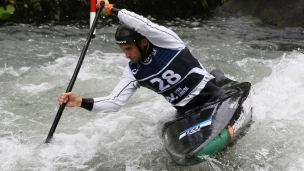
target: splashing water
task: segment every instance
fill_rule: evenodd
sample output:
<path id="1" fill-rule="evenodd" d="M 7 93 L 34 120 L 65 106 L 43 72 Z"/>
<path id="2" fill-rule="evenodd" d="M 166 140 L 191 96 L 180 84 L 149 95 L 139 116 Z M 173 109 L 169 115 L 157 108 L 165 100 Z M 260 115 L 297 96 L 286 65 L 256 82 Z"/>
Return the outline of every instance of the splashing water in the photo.
<path id="1" fill-rule="evenodd" d="M 253 121 L 246 135 L 217 155 L 212 157 L 206 162 L 193 166 L 183 167 L 174 165 L 165 150 L 161 135 L 161 130 L 165 122 L 174 118 L 175 110 L 161 96 L 141 87 L 126 105 L 118 113 L 92 113 L 80 108 L 66 108 L 50 144 L 43 144 L 59 107 L 57 101 L 59 94 L 65 90 L 73 72 L 88 30 L 70 26 L 44 26 L 38 27 L 25 25 L 0 27 L 0 43 L 1 47 L 0 60 L 0 170 L 39 170 L 43 171 L 54 170 L 122 170 L 132 171 L 165 170 L 226 170 L 304 170 L 303 148 L 304 108 L 302 104 L 303 99 L 304 77 L 303 31 L 290 29 L 278 29 L 266 26 L 251 18 L 239 19 L 215 19 L 207 21 L 182 21 L 164 22 L 181 36 L 193 53 L 209 71 L 219 67 L 228 77 L 241 81 L 251 81 L 254 89 L 253 104 Z M 97 39 L 92 41 L 72 92 L 83 97 L 107 96 L 117 84 L 127 61 L 117 46 L 113 42 L 114 27 L 110 26 L 97 29 Z"/>

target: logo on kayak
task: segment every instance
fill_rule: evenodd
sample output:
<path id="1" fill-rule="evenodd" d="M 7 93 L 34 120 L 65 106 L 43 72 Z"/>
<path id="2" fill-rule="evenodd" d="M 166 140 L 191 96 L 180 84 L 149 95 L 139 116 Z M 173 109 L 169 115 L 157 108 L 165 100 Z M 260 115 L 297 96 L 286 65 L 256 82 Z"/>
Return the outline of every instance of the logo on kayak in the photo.
<path id="1" fill-rule="evenodd" d="M 195 133 L 199 131 L 200 131 L 200 129 L 206 126 L 212 125 L 211 124 L 212 120 L 211 118 L 207 120 L 206 120 L 195 125 L 187 129 L 180 133 L 179 139 L 181 139 L 187 135 L 190 135 Z"/>
<path id="2" fill-rule="evenodd" d="M 232 109 L 236 109 L 238 107 L 238 103 L 236 102 L 232 102 L 234 103 L 230 104 L 229 108 Z"/>
<path id="3" fill-rule="evenodd" d="M 243 113 L 241 113 L 240 117 L 238 119 L 234 124 L 232 127 L 235 133 L 241 128 L 246 118 L 245 117 Z"/>
<path id="4" fill-rule="evenodd" d="M 251 107 L 251 102 L 249 98 L 248 98 L 243 102 L 243 106 L 242 104 L 244 110 L 246 114 L 249 114 L 251 110 L 252 106 Z"/>

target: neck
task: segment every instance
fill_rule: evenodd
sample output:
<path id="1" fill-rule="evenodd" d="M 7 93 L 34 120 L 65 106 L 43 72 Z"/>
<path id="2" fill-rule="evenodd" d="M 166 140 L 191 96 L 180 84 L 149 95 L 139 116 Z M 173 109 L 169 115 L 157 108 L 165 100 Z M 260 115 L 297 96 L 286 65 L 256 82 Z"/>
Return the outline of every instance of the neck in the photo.
<path id="1" fill-rule="evenodd" d="M 147 62 L 145 60 L 148 58 L 151 53 L 152 49 L 152 45 L 151 47 L 149 42 L 146 47 L 145 45 L 144 49 L 143 47 L 143 52 L 141 61 L 143 62 Z"/>

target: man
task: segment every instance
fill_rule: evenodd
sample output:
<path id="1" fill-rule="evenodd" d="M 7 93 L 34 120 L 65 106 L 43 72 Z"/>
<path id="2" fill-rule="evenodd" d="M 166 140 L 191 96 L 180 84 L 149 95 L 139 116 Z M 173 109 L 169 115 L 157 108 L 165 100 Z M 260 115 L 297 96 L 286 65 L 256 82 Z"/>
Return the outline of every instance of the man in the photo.
<path id="1" fill-rule="evenodd" d="M 67 103 L 66 106 L 71 107 L 79 106 L 91 111 L 106 112 L 114 112 L 119 110 L 129 99 L 140 86 L 148 88 L 162 95 L 180 112 L 184 112 L 194 107 L 202 105 L 204 103 L 209 102 L 223 98 L 225 95 L 224 91 L 214 84 L 214 76 L 208 73 L 200 63 L 192 55 L 178 35 L 169 29 L 151 22 L 151 21 L 144 17 L 124 9 L 118 9 L 104 0 L 98 0 L 97 7 L 100 7 L 100 3 L 105 2 L 104 10 L 109 14 L 117 16 L 123 24 L 118 27 L 115 34 L 116 42 L 130 61 L 124 70 L 123 75 L 121 80 L 110 95 L 106 97 L 94 98 L 82 98 L 77 96 L 70 92 L 61 94 L 59 104 Z"/>

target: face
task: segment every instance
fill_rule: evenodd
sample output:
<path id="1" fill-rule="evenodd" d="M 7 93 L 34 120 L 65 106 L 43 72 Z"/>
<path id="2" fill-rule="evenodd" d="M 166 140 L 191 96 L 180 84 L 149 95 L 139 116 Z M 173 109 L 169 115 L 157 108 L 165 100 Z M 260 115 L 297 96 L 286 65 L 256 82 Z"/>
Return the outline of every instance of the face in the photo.
<path id="1" fill-rule="evenodd" d="M 129 44 L 120 44 L 119 46 L 124 52 L 126 56 L 126 58 L 130 59 L 133 63 L 137 64 L 141 62 L 141 54 L 139 50 L 135 44 L 133 43 Z M 148 42 L 147 39 L 143 39 L 145 40 L 142 40 L 140 45 L 143 50 L 143 47 L 147 45 Z"/>
<path id="2" fill-rule="evenodd" d="M 140 63 L 141 59 L 141 54 L 137 47 L 134 43 L 130 44 L 122 44 L 118 46 L 124 51 L 124 52 L 126 56 L 126 58 L 130 59 L 133 63 L 137 64 Z"/>

